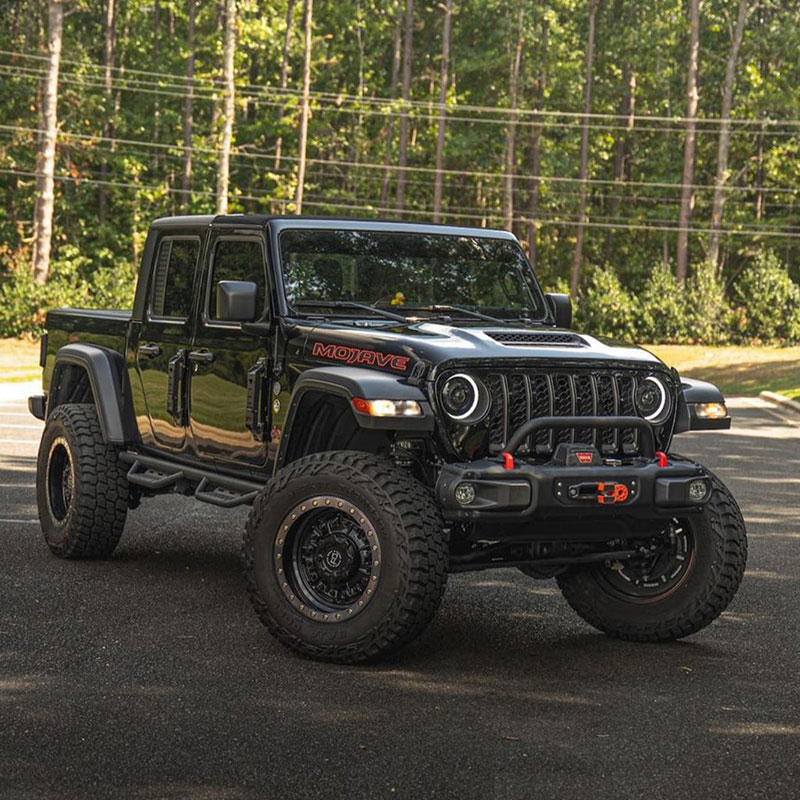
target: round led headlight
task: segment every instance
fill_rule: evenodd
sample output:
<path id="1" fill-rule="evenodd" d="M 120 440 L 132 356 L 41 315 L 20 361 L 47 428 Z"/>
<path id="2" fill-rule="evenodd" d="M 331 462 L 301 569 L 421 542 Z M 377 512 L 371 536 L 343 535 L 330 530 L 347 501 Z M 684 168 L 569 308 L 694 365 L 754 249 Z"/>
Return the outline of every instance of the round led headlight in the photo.
<path id="1" fill-rule="evenodd" d="M 489 400 L 488 391 L 480 381 L 465 373 L 457 373 L 447 378 L 442 387 L 440 395 L 442 408 L 451 419 L 466 424 L 471 424 L 480 420 L 488 412 Z"/>
<path id="2" fill-rule="evenodd" d="M 648 421 L 657 424 L 664 422 L 670 414 L 670 397 L 666 386 L 660 378 L 653 376 L 649 376 L 640 383 L 635 394 L 635 402 L 638 413 Z"/>

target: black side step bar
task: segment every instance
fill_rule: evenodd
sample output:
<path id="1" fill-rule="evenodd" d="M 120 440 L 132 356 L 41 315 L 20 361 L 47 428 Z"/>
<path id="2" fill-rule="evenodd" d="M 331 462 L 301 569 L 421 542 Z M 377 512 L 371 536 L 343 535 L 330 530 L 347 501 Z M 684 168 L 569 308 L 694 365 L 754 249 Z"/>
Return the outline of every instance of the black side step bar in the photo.
<path id="1" fill-rule="evenodd" d="M 179 482 L 197 484 L 193 494 L 196 499 L 226 508 L 252 503 L 264 485 L 260 483 L 227 476 L 200 468 L 177 463 L 156 457 L 129 452 L 124 452 L 119 455 L 120 461 L 131 465 L 127 475 L 128 482 L 152 491 L 161 491 L 177 486 Z"/>

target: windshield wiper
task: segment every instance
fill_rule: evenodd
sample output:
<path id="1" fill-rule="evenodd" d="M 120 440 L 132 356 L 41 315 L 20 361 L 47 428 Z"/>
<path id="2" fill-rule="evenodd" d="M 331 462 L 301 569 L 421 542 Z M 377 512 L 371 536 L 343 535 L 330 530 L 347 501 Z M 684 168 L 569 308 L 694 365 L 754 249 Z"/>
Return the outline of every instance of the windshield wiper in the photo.
<path id="1" fill-rule="evenodd" d="M 391 312 L 384 309 L 353 301 L 331 300 L 316 300 L 314 301 L 297 301 L 292 304 L 298 307 L 313 307 L 332 308 L 355 309 L 366 310 L 392 320 L 404 323 L 407 323 L 407 318 L 401 315 Z"/>
<path id="2" fill-rule="evenodd" d="M 504 320 L 463 307 L 454 305 L 441 305 L 437 304 L 428 306 L 417 306 L 409 307 L 409 310 L 415 310 L 441 312 L 458 312 L 463 313 L 471 317 L 505 325 L 508 324 L 508 320 Z"/>

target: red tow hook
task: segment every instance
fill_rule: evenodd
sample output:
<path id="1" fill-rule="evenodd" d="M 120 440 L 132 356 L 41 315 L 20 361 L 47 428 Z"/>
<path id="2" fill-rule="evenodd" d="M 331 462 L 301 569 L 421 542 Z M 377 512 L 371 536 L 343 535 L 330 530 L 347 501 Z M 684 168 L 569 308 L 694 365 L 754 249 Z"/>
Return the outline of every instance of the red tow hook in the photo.
<path id="1" fill-rule="evenodd" d="M 668 460 L 666 454 L 660 451 L 656 451 L 655 455 L 658 460 L 658 466 L 663 468 L 668 466 Z"/>
<path id="2" fill-rule="evenodd" d="M 500 455 L 502 455 L 503 461 L 503 465 L 505 469 L 514 469 L 515 465 L 514 458 L 512 454 L 508 452 L 504 452 Z"/>

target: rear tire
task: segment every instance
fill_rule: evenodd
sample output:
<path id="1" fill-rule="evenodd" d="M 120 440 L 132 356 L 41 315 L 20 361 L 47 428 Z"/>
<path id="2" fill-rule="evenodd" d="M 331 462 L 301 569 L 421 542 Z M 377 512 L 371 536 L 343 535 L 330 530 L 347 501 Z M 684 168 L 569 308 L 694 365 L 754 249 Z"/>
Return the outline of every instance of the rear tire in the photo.
<path id="1" fill-rule="evenodd" d="M 418 636 L 432 619 L 443 594 L 447 579 L 448 545 L 443 523 L 429 490 L 386 459 L 359 452 L 318 453 L 293 462 L 268 483 L 254 503 L 244 534 L 242 561 L 249 595 L 260 620 L 278 640 L 298 654 L 319 660 L 351 664 L 375 659 L 394 651 Z"/>
<path id="2" fill-rule="evenodd" d="M 128 509 L 129 489 L 125 473 L 118 460 L 118 449 L 104 442 L 95 407 L 89 404 L 70 404 L 57 407 L 47 420 L 39 449 L 37 467 L 37 501 L 39 518 L 45 539 L 52 553 L 63 558 L 106 558 L 112 555 L 123 531 Z"/>
<path id="3" fill-rule="evenodd" d="M 558 584 L 567 602 L 585 621 L 612 637 L 631 641 L 650 642 L 672 641 L 695 633 L 716 619 L 729 605 L 739 586 L 746 566 L 747 546 L 745 524 L 738 506 L 728 489 L 717 477 L 712 475 L 712 496 L 702 511 L 675 522 L 686 544 L 677 553 L 683 557 L 664 572 L 664 591 L 643 581 L 640 586 L 621 576 L 629 569 L 617 567 L 617 576 L 611 567 L 603 565 L 571 569 L 557 577 Z"/>

